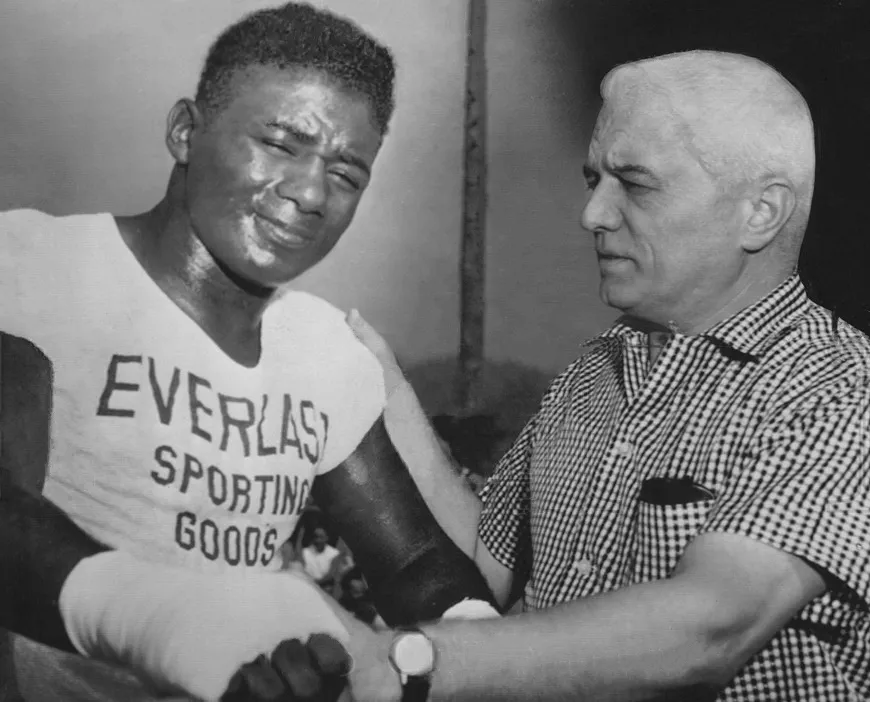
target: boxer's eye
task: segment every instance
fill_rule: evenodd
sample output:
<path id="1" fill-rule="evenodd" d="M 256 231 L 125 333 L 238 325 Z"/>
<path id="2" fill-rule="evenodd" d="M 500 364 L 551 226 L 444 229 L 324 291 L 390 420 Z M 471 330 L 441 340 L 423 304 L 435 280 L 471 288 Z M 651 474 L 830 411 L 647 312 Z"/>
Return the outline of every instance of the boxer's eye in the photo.
<path id="1" fill-rule="evenodd" d="M 293 156 L 297 153 L 292 148 L 285 143 L 277 141 L 263 139 L 262 143 L 267 146 L 270 150 L 280 152 L 287 155 Z"/>
<path id="2" fill-rule="evenodd" d="M 347 173 L 335 171 L 331 174 L 342 182 L 344 187 L 354 191 L 361 189 L 361 184 L 355 179 Z"/>

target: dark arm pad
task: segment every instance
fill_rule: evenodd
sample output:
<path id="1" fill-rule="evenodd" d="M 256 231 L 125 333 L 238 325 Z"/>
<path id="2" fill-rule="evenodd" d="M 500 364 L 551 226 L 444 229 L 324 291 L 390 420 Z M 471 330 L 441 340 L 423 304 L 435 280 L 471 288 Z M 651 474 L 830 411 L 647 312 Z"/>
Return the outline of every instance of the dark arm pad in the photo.
<path id="1" fill-rule="evenodd" d="M 484 578 L 471 559 L 462 552 L 442 530 L 417 489 L 412 477 L 394 448 L 381 419 L 372 428 L 352 455 L 340 466 L 316 479 L 313 488 L 314 499 L 351 550 L 355 560 L 365 575 L 379 613 L 390 626 L 408 625 L 439 618 L 448 608 L 466 598 L 480 599 L 497 606 Z"/>
<path id="2" fill-rule="evenodd" d="M 58 508 L 43 498 L 32 495 L 7 479 L 0 488 L 0 626 L 56 648 L 76 652 L 69 640 L 58 607 L 59 596 L 64 583 L 72 570 L 82 559 L 106 550 L 83 532 Z M 0 465 L 0 477 L 4 471 Z"/>

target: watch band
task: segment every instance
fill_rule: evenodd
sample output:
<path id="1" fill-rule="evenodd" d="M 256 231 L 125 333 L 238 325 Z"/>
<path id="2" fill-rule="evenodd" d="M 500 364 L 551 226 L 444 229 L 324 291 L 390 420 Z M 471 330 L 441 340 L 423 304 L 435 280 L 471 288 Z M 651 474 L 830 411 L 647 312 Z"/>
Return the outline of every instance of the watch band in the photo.
<path id="1" fill-rule="evenodd" d="M 429 676 L 408 676 L 402 687 L 402 693 L 401 702 L 425 702 L 428 700 L 431 683 Z"/>
<path id="2" fill-rule="evenodd" d="M 396 632 L 390 651 L 389 658 L 390 664 L 399 675 L 402 688 L 401 702 L 428 702 L 431 685 L 431 677 L 435 667 L 435 652 L 434 645 L 429 637 L 423 631 L 416 627 L 399 627 Z M 396 658 L 396 647 L 403 637 L 411 634 L 424 638 L 430 647 L 431 659 L 431 667 L 425 672 L 421 671 L 412 673 L 405 669 Z"/>

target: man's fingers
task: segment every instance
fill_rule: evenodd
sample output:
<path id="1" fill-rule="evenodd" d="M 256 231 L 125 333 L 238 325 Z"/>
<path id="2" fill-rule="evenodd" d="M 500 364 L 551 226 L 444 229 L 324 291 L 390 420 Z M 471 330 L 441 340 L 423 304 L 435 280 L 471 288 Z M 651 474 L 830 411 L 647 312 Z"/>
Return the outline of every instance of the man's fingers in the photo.
<path id="1" fill-rule="evenodd" d="M 340 642 L 328 634 L 316 633 L 309 638 L 307 646 L 310 655 L 317 669 L 324 675 L 339 676 L 345 676 L 350 673 L 352 666 L 352 660 L 350 655 Z"/>
<path id="2" fill-rule="evenodd" d="M 380 334 L 361 316 L 357 310 L 353 309 L 347 314 L 346 321 L 354 333 L 357 337 L 379 360 L 386 361 L 395 361 L 392 351 L 389 346 Z"/>
<path id="3" fill-rule="evenodd" d="M 315 666 L 319 670 L 323 687 L 322 692 L 322 702 L 337 702 L 347 687 L 347 679 L 353 664 L 351 656 L 339 641 L 327 634 L 314 634 L 308 640 L 307 647 Z"/>
<path id="4" fill-rule="evenodd" d="M 266 656 L 262 655 L 252 662 L 243 665 L 230 681 L 227 691 L 221 698 L 221 702 L 283 702 L 287 701 L 285 685 L 278 674 L 271 666 Z"/>
<path id="5" fill-rule="evenodd" d="M 281 642 L 272 654 L 272 666 L 280 675 L 292 693 L 292 700 L 319 700 L 323 689 L 323 684 L 319 673 L 306 646 L 299 639 L 292 639 Z"/>

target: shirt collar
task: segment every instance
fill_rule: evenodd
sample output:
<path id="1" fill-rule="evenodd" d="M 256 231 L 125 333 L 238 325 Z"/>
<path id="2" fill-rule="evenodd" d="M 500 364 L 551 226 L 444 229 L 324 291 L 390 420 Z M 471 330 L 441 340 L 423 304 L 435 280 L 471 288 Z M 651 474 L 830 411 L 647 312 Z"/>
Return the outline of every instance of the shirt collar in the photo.
<path id="1" fill-rule="evenodd" d="M 794 273 L 764 298 L 715 325 L 699 336 L 725 345 L 734 351 L 757 359 L 784 333 L 793 327 L 811 304 L 798 274 Z M 583 346 L 596 345 L 612 339 L 624 339 L 643 330 L 623 315 L 604 332 L 586 341 Z"/>

